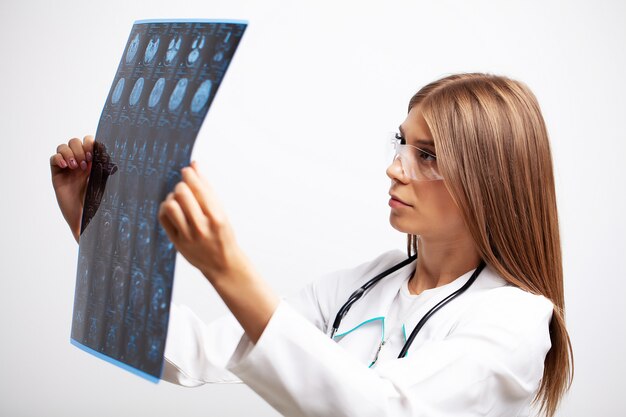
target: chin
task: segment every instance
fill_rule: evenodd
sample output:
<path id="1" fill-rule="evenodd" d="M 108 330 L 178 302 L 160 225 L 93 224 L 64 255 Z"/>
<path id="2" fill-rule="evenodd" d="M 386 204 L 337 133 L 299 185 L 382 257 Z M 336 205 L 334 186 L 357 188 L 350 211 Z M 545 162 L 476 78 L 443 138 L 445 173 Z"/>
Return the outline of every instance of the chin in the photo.
<path id="1" fill-rule="evenodd" d="M 402 224 L 403 222 L 398 220 L 397 216 L 394 216 L 392 213 L 389 218 L 390 225 L 396 230 L 403 233 L 414 234 L 419 234 L 414 231 L 409 230 L 413 228 L 405 227 L 407 226 Z"/>

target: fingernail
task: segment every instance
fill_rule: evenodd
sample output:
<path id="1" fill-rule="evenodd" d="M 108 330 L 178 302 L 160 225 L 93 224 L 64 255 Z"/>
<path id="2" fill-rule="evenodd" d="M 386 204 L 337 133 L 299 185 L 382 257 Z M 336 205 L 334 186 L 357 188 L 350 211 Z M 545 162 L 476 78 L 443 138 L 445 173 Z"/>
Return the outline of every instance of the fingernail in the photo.
<path id="1" fill-rule="evenodd" d="M 86 155 L 86 157 L 87 161 L 91 161 L 92 157 L 92 156 L 91 152 L 87 152 Z"/>
<path id="2" fill-rule="evenodd" d="M 82 170 L 85 170 L 87 167 L 87 165 L 86 161 L 81 161 L 80 166 Z"/>
<path id="3" fill-rule="evenodd" d="M 75 168 L 77 167 L 77 165 L 76 161 L 72 158 L 71 160 L 70 158 L 70 167 Z"/>
<path id="4" fill-rule="evenodd" d="M 59 164 L 61 167 L 62 168 L 66 168 L 67 166 L 67 164 L 65 160 L 61 160 Z"/>

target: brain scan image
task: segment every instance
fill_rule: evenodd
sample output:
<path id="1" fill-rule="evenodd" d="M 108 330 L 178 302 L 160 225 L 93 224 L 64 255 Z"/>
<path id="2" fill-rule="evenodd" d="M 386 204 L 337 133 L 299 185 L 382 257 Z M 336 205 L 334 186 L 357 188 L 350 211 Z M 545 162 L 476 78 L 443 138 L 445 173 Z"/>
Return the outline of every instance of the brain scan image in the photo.
<path id="1" fill-rule="evenodd" d="M 112 104 L 116 104 L 119 102 L 124 88 L 125 80 L 124 78 L 120 78 L 116 84 L 112 95 L 111 100 Z"/>
<path id="2" fill-rule="evenodd" d="M 144 274 L 140 271 L 135 271 L 132 276 L 132 284 L 130 288 L 128 311 L 132 314 L 135 314 L 142 317 L 145 313 L 144 294 L 144 289 L 145 281 Z"/>
<path id="3" fill-rule="evenodd" d="M 134 363 L 137 361 L 137 357 L 139 353 L 138 346 L 139 333 L 137 330 L 133 330 L 129 335 L 127 340 L 126 349 L 126 357 L 129 362 Z"/>
<path id="4" fill-rule="evenodd" d="M 137 165 L 129 161 L 128 166 L 128 179 L 126 183 L 126 189 L 128 193 L 128 202 L 135 206 L 136 201 L 139 191 L 139 176 L 137 170 Z M 131 173 L 130 171 L 132 166 L 133 172 Z"/>
<path id="5" fill-rule="evenodd" d="M 118 239 L 119 253 L 124 256 L 127 256 L 130 242 L 131 227 L 131 223 L 129 217 L 124 215 L 121 218 L 119 222 L 118 235 Z"/>
<path id="6" fill-rule="evenodd" d="M 126 55 L 126 63 L 128 64 L 132 62 L 137 52 L 139 46 L 139 42 L 140 38 L 138 33 L 136 35 L 131 42 L 128 48 Z"/>
<path id="7" fill-rule="evenodd" d="M 181 46 L 182 42 L 182 36 L 176 34 L 170 41 L 165 57 L 165 64 L 168 65 L 172 63 L 176 57 Z"/>
<path id="8" fill-rule="evenodd" d="M 121 311 L 125 300 L 126 285 L 127 281 L 124 270 L 121 266 L 117 265 L 114 270 L 113 274 L 112 285 L 112 298 L 114 303 L 114 307 L 117 311 Z"/>
<path id="9" fill-rule="evenodd" d="M 149 224 L 144 219 L 139 225 L 136 242 L 136 250 L 138 253 L 138 259 L 143 263 L 149 262 L 150 258 L 150 251 L 151 229 Z"/>
<path id="10" fill-rule="evenodd" d="M 97 342 L 99 331 L 98 321 L 96 317 L 92 316 L 89 319 L 89 329 L 87 337 L 92 343 L 97 343 Z"/>
<path id="11" fill-rule="evenodd" d="M 170 111 L 174 111 L 178 108 L 182 101 L 184 97 L 188 82 L 187 78 L 181 78 L 177 83 L 170 97 L 168 106 Z"/>
<path id="12" fill-rule="evenodd" d="M 153 286 L 151 296 L 150 307 L 152 315 L 158 315 L 160 310 L 164 310 L 167 306 L 165 302 L 165 284 L 162 277 L 156 277 Z"/>
<path id="13" fill-rule="evenodd" d="M 76 299 L 81 301 L 85 308 L 87 304 L 90 272 L 89 260 L 86 255 L 80 255 L 77 271 L 77 281 L 75 297 Z M 82 310 L 79 310 L 74 324 L 73 327 L 80 329 L 80 333 L 83 333 L 82 328 L 84 324 L 84 315 Z"/>
<path id="14" fill-rule="evenodd" d="M 159 339 L 153 336 L 151 336 L 149 340 L 148 353 L 147 355 L 150 361 L 155 361 L 159 359 L 160 351 L 160 347 L 161 343 Z"/>
<path id="15" fill-rule="evenodd" d="M 93 355 L 155 383 L 162 377 L 177 251 L 158 220 L 159 205 L 182 178 L 181 169 L 188 165 L 197 135 L 247 26 L 246 22 L 184 19 L 180 20 L 144 20 L 135 22 L 123 48 L 100 118 L 95 136 L 92 169 L 85 193 L 81 223 L 70 343 Z"/>
<path id="16" fill-rule="evenodd" d="M 158 50 L 158 45 L 159 47 L 160 40 L 158 36 L 153 36 L 150 40 L 146 48 L 144 56 L 144 64 L 148 64 L 152 62 Z"/>
<path id="17" fill-rule="evenodd" d="M 92 291 L 97 292 L 97 293 L 106 290 L 107 280 L 107 270 L 105 262 L 98 262 L 95 266 L 95 279 L 93 282 L 93 286 Z"/>
<path id="18" fill-rule="evenodd" d="M 108 329 L 106 337 L 105 349 L 108 351 L 113 351 L 116 349 L 118 334 L 118 326 L 114 324 L 111 324 Z"/>
<path id="19" fill-rule="evenodd" d="M 131 106 L 135 106 L 138 102 L 140 98 L 142 91 L 144 83 L 144 79 L 141 77 L 136 81 L 129 98 L 129 103 Z"/>
<path id="20" fill-rule="evenodd" d="M 207 102 L 209 98 L 211 92 L 212 84 L 211 80 L 205 80 L 199 87 L 193 97 L 191 104 L 191 111 L 195 113 L 199 112 L 204 106 Z"/>
<path id="21" fill-rule="evenodd" d="M 103 214 L 103 219 L 102 224 L 103 228 L 101 234 L 102 232 L 102 240 L 107 241 L 111 239 L 112 237 L 113 223 L 113 219 L 111 214 L 109 210 L 106 210 Z"/>
<path id="22" fill-rule="evenodd" d="M 169 273 L 173 272 L 173 267 L 168 260 L 173 256 L 175 256 L 175 249 L 173 243 L 167 237 L 166 233 L 163 227 L 159 227 L 158 232 L 159 236 L 157 242 L 157 258 L 159 262 L 158 266 L 159 270 L 169 274 Z"/>
<path id="23" fill-rule="evenodd" d="M 148 106 L 152 108 L 156 106 L 160 100 L 161 97 L 165 86 L 165 77 L 164 79 L 163 77 L 158 79 L 153 88 L 150 94 L 149 99 Z"/>
<path id="24" fill-rule="evenodd" d="M 193 65 L 198 59 L 200 55 L 200 50 L 204 47 L 206 39 L 204 35 L 199 35 L 193 40 L 191 47 L 192 49 L 187 58 L 188 65 Z"/>

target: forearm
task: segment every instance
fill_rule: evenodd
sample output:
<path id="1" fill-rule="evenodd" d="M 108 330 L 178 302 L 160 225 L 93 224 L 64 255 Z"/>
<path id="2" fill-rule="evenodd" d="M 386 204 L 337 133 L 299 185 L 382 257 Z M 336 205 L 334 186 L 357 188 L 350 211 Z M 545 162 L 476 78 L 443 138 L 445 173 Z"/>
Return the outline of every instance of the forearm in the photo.
<path id="1" fill-rule="evenodd" d="M 243 328 L 248 337 L 253 343 L 257 342 L 271 318 L 279 303 L 279 298 L 262 278 L 252 270 L 245 270 L 235 274 L 217 279 L 213 277 L 207 277 L 227 306 Z"/>
<path id="2" fill-rule="evenodd" d="M 60 208 L 63 216 L 65 220 L 68 225 L 73 236 L 77 243 L 79 242 L 80 230 L 80 225 L 82 218 L 82 204 L 79 203 L 81 202 L 77 200 L 73 203 L 69 204 L 63 204 L 59 203 Z M 73 208 L 78 207 L 80 208 Z"/>

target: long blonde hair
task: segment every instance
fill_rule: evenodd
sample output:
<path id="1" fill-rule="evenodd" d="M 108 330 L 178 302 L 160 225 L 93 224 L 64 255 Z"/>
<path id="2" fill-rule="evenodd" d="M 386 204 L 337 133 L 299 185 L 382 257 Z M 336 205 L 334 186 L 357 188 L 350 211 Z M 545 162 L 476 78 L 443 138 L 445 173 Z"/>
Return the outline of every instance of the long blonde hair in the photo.
<path id="1" fill-rule="evenodd" d="M 573 352 L 565 321 L 562 262 L 552 161 L 547 131 L 536 97 L 525 84 L 505 77 L 488 74 L 472 73 L 451 75 L 426 85 L 410 99 L 409 110 L 418 104 L 433 137 L 438 157 L 438 165 L 453 198 L 461 209 L 465 221 L 482 258 L 508 282 L 531 293 L 543 295 L 552 301 L 555 307 L 549 328 L 552 345 L 545 359 L 543 376 L 533 403 L 540 402 L 540 411 L 549 417 L 554 415 L 562 397 L 571 386 L 573 375 Z M 407 254 L 417 253 L 417 236 L 409 234 L 407 241 Z"/>

